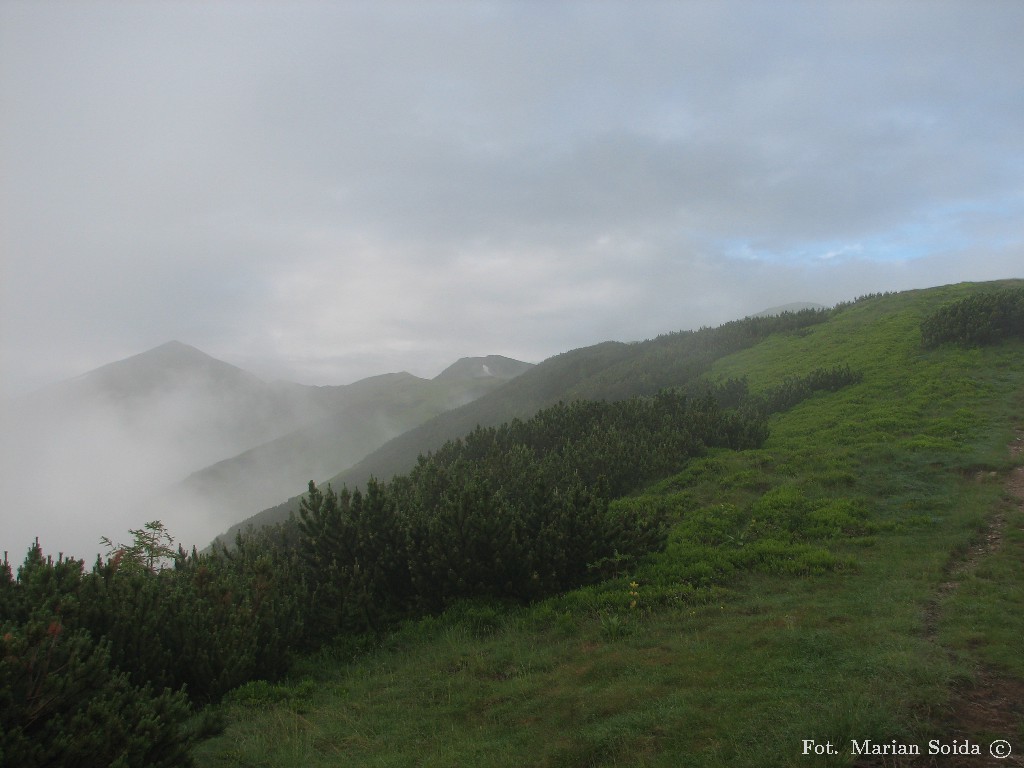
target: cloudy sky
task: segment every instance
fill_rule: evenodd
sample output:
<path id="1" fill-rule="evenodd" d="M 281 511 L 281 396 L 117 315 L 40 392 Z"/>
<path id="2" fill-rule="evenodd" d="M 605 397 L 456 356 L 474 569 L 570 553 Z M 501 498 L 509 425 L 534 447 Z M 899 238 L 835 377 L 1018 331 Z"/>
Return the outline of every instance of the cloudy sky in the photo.
<path id="1" fill-rule="evenodd" d="M 1024 3 L 1005 0 L 942 2 L 368 2 L 0 2 L 0 362 L 5 392 L 23 392 L 176 339 L 266 376 L 315 383 L 341 383 L 396 369 L 431 377 L 459 356 L 496 353 L 531 361 L 606 339 L 631 340 L 725 321 L 793 300 L 830 303 L 870 292 L 1024 276 Z"/>

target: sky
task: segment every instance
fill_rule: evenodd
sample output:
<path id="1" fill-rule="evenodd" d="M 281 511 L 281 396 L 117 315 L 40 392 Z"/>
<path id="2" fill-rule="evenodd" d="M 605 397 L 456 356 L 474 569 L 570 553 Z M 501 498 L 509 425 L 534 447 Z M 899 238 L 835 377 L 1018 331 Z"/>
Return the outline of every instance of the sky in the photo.
<path id="1" fill-rule="evenodd" d="M 5 395 L 25 392 L 176 339 L 266 377 L 333 385 L 399 369 L 430 378 L 461 356 L 501 354 L 531 362 L 607 339 L 628 341 L 723 322 L 791 301 L 833 303 L 874 292 L 1024 276 L 1024 4 L 1007 0 L 836 2 L 338 2 L 69 2 L 0 0 L 0 361 Z"/>

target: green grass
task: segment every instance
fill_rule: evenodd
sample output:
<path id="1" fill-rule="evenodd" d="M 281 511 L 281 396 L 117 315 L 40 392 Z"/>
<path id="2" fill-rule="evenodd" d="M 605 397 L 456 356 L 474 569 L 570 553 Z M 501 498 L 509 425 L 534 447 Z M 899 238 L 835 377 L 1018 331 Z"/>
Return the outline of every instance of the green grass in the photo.
<path id="1" fill-rule="evenodd" d="M 941 639 L 947 646 L 1000 672 L 1024 680 L 1024 641 L 1024 588 L 1021 577 L 1021 565 L 1024 560 L 1024 516 L 1019 501 L 1011 502 L 1005 500 L 997 503 L 1006 519 L 1001 541 L 995 551 L 969 564 L 954 576 L 959 586 L 942 601 Z M 986 478 L 982 482 L 994 484 L 994 480 Z"/>
<path id="2" fill-rule="evenodd" d="M 232 694 L 224 706 L 228 728 L 195 749 L 200 766 L 850 766 L 850 739 L 921 743 L 950 736 L 946 720 L 959 685 L 983 666 L 1024 679 L 1020 639 L 1024 634 L 1024 518 L 1005 497 L 1001 482 L 1013 465 L 1006 447 L 1022 414 L 1024 344 L 1009 343 L 982 350 L 920 350 L 918 324 L 930 311 L 979 287 L 962 285 L 871 299 L 848 307 L 826 324 L 775 338 L 719 362 L 713 377 L 746 375 L 755 390 L 820 367 L 849 363 L 865 380 L 834 394 L 820 394 L 772 420 L 772 438 L 758 451 L 712 453 L 624 503 L 662 505 L 677 521 L 666 550 L 622 577 L 524 608 L 471 604 L 411 624 L 355 653 L 342 647 L 302 661 L 286 684 L 253 683 Z M 997 511 L 1008 520 L 1000 548 L 963 569 L 956 591 L 943 592 L 951 564 L 963 557 Z M 804 738 L 840 746 L 832 758 L 800 754 Z"/>

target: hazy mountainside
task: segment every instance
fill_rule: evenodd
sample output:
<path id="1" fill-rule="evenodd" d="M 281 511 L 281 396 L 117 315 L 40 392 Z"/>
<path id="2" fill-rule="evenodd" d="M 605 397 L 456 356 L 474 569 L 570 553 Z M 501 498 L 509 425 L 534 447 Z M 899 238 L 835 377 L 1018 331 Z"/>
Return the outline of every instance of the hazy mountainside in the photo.
<path id="1" fill-rule="evenodd" d="M 42 525 L 44 542 L 55 533 L 57 549 L 89 555 L 101 536 L 136 525 L 140 517 L 165 520 L 187 544 L 204 544 L 238 518 L 303 488 L 312 470 L 332 474 L 351 464 L 396 435 L 448 409 L 473 400 L 530 365 L 497 356 L 465 359 L 433 382 L 404 373 L 383 375 L 341 386 L 309 386 L 286 382 L 269 382 L 175 340 L 6 403 L 0 447 L 0 499 L 7 510 L 32 508 Z M 0 531 L 5 547 L 16 551 L 42 532 L 28 520 L 11 518 Z M 44 484 L 50 492 L 40 497 L 38 490 Z"/>
<path id="2" fill-rule="evenodd" d="M 444 413 L 390 441 L 351 468 L 327 476 L 334 487 L 360 487 L 371 477 L 385 480 L 411 469 L 419 455 L 436 449 L 447 440 L 459 438 L 479 426 L 495 426 L 516 418 L 523 419 L 550 405 L 581 399 L 616 400 L 636 395 L 651 395 L 664 388 L 681 386 L 696 379 L 719 357 L 752 345 L 773 333 L 804 333 L 807 327 L 826 321 L 830 315 L 825 310 L 804 310 L 777 317 L 749 318 L 731 322 L 718 327 L 671 333 L 644 342 L 628 343 L 610 341 L 553 356 L 521 374 L 501 388 L 459 408 Z M 234 525 L 223 538 L 231 541 L 237 532 L 286 519 L 299 506 L 299 495 Z"/>
<path id="3" fill-rule="evenodd" d="M 515 378 L 530 369 L 533 365 L 498 355 L 492 355 L 484 357 L 461 358 L 435 377 L 434 381 L 491 379 L 504 380 Z"/>
<path id="4" fill-rule="evenodd" d="M 0 431 L 0 502 L 5 510 L 31 510 L 31 516 L 10 513 L 2 522 L 3 549 L 18 551 L 38 536 L 45 546 L 90 557 L 101 549 L 100 538 L 138 525 L 139 520 L 166 519 L 175 526 L 186 543 L 207 541 L 225 522 L 210 523 L 210 508 L 197 502 L 169 511 L 158 502 L 158 494 L 193 471 L 290 432 L 311 419 L 330 412 L 334 394 L 293 384 L 271 383 L 180 342 L 171 342 L 2 404 L 5 412 Z"/>
<path id="5" fill-rule="evenodd" d="M 172 341 L 143 353 L 107 365 L 26 396 L 19 404 L 19 411 L 34 418 L 57 417 L 72 424 L 82 420 L 96 418 L 110 422 L 129 435 L 145 436 L 152 442 L 175 441 L 185 448 L 193 469 L 288 432 L 307 421 L 332 410 L 332 394 L 315 388 L 285 383 L 267 383 L 253 375 L 180 342 Z"/>
<path id="6" fill-rule="evenodd" d="M 191 474 L 172 491 L 167 501 L 169 510 L 197 496 L 217 510 L 217 518 L 226 523 L 273 503 L 288 493 L 301 491 L 311 478 L 330 477 L 342 467 L 351 466 L 393 438 L 435 416 L 476 399 L 533 366 L 501 356 L 462 358 L 430 381 L 405 373 L 378 375 L 344 387 L 324 387 L 319 390 L 331 390 L 331 408 L 291 432 Z"/>

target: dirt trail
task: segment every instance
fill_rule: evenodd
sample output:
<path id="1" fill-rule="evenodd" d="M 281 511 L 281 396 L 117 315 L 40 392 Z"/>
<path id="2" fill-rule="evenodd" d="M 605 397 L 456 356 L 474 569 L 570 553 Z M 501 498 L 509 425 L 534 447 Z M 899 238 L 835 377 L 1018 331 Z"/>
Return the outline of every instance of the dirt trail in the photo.
<path id="1" fill-rule="evenodd" d="M 1006 676 L 986 667 L 979 667 L 972 682 L 954 691 L 953 701 L 945 719 L 943 740 L 948 743 L 955 739 L 980 745 L 983 754 L 976 756 L 922 756 L 918 758 L 871 758 L 854 762 L 856 768 L 974 768 L 987 767 L 1024 768 L 1024 744 L 1020 737 L 1021 724 L 1024 720 L 1024 681 Z M 937 638 L 941 604 L 957 589 L 963 576 L 974 569 L 984 557 L 996 551 L 1002 546 L 1007 524 L 1007 514 L 1001 510 L 993 516 L 987 529 L 962 557 L 951 564 L 934 600 L 925 608 L 925 632 L 933 639 Z M 1011 471 L 1005 485 L 1008 494 L 1014 498 L 1019 509 L 1024 510 L 1024 464 Z M 989 752 L 989 743 L 1002 734 L 1012 745 L 1013 753 L 1003 759 L 996 759 Z M 1024 452 L 1024 429 L 1019 429 L 1010 447 L 1011 456 L 1018 459 Z M 978 480 L 985 480 L 988 473 L 980 473 Z"/>
<path id="2" fill-rule="evenodd" d="M 950 738 L 967 739 L 982 744 L 983 755 L 974 757 L 944 758 L 937 764 L 948 768 L 969 768 L 998 765 L 1013 768 L 1024 766 L 1024 743 L 1020 742 L 1019 729 L 1024 717 L 1024 681 L 1006 676 L 986 667 L 979 667 L 973 682 L 956 691 L 948 722 Z M 993 518 L 982 539 L 969 549 L 968 553 L 950 569 L 950 579 L 940 588 L 940 599 L 957 588 L 961 575 L 976 567 L 984 556 L 996 551 L 1002 545 L 1007 523 L 1007 515 L 999 511 Z M 1016 467 L 1010 474 L 1005 487 L 1020 509 L 1024 509 L 1024 465 Z M 999 761 L 987 753 L 987 746 L 994 735 L 1002 735 L 1011 742 L 1015 753 Z M 1024 431 L 1018 430 L 1009 450 L 1015 459 L 1024 454 Z"/>

